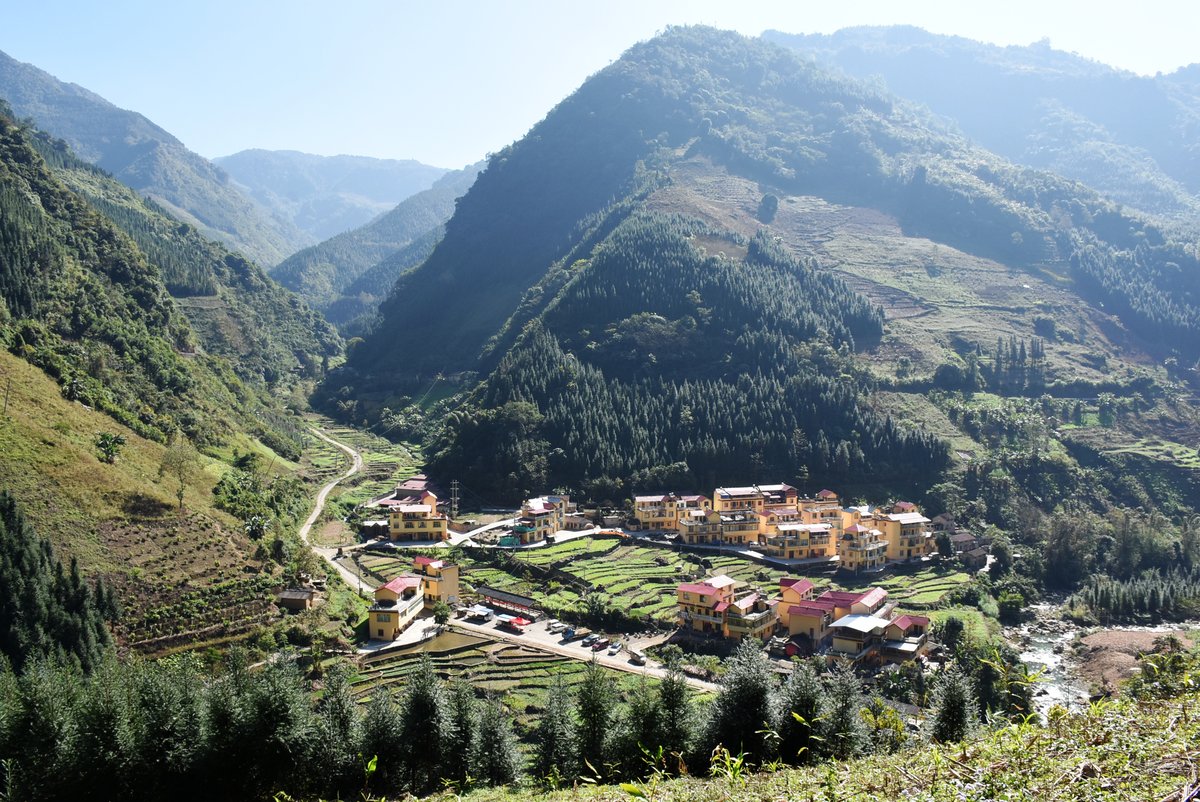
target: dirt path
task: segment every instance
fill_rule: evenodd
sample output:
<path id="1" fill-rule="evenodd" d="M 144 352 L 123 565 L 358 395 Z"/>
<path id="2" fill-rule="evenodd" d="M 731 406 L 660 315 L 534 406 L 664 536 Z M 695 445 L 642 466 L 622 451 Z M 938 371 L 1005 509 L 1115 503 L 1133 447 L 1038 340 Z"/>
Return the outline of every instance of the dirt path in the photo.
<path id="1" fill-rule="evenodd" d="M 335 569 L 350 588 L 357 588 L 361 590 L 363 586 L 362 579 L 337 562 L 337 549 L 321 547 L 311 543 L 310 534 L 313 526 L 323 511 L 328 496 L 337 485 L 361 471 L 363 467 L 363 460 L 360 454 L 349 446 L 333 439 L 316 428 L 311 430 L 314 435 L 341 450 L 351 458 L 351 464 L 347 471 L 329 482 L 318 492 L 313 510 L 299 530 L 300 537 L 313 551 Z"/>

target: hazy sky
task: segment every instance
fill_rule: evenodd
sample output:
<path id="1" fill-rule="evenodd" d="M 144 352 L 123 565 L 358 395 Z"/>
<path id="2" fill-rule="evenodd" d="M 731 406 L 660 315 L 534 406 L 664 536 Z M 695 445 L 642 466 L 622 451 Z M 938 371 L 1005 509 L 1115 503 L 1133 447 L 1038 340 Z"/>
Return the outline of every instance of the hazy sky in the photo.
<path id="1" fill-rule="evenodd" d="M 749 0 L 621 0 L 509 2 L 444 0 L 369 2 L 314 0 L 114 0 L 82 2 L 0 0 L 0 50 L 149 117 L 203 156 L 215 157 L 254 147 L 415 159 L 444 167 L 460 167 L 519 138 L 555 104 L 627 48 L 669 25 L 703 23 L 756 35 L 769 28 L 795 33 L 831 32 L 852 25 L 904 23 L 999 44 L 1026 44 L 1048 37 L 1052 46 L 1146 75 L 1200 61 L 1200 4 L 1192 0 L 1143 0 L 1137 4 L 1048 0 L 980 3 L 969 0 L 871 0 L 760 2 Z"/>

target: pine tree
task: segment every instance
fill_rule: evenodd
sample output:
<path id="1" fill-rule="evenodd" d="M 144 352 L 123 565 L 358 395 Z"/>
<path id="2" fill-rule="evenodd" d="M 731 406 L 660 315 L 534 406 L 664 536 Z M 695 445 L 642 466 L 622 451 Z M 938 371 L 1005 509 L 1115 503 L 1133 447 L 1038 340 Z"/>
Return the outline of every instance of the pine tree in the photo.
<path id="1" fill-rule="evenodd" d="M 774 678 L 759 642 L 747 638 L 728 660 L 721 688 L 709 711 L 706 744 L 711 750 L 721 745 L 732 754 L 744 754 L 752 764 L 759 764 L 773 758 L 773 749 L 766 733 L 777 729 L 773 702 Z"/>
<path id="2" fill-rule="evenodd" d="M 514 784 L 520 780 L 522 758 L 513 729 L 511 717 L 499 701 L 492 700 L 484 703 L 479 720 L 479 742 L 484 745 L 477 754 L 475 774 L 479 782 L 493 786 Z"/>
<path id="3" fill-rule="evenodd" d="M 934 694 L 934 713 L 930 727 L 930 736 L 933 741 L 943 743 L 962 741 L 972 733 L 978 718 L 975 694 L 969 679 L 958 668 L 950 668 L 943 672 Z"/>
<path id="4" fill-rule="evenodd" d="M 560 677 L 556 678 L 547 695 L 544 709 L 535 734 L 535 771 L 539 779 L 548 785 L 555 786 L 562 782 L 571 782 L 578 774 L 578 763 L 573 705 L 570 694 Z"/>
<path id="5" fill-rule="evenodd" d="M 376 768 L 369 781 L 372 791 L 378 794 L 385 795 L 402 793 L 404 786 L 404 778 L 408 776 L 406 746 L 402 740 L 403 726 L 400 708 L 388 686 L 377 686 L 368 702 L 363 724 L 362 755 L 365 761 L 376 760 Z"/>
<path id="6" fill-rule="evenodd" d="M 474 773 L 477 759 L 480 755 L 482 740 L 480 730 L 480 717 L 474 691 L 466 681 L 460 680 L 451 684 L 449 695 L 450 714 L 453 725 L 453 733 L 447 753 L 453 757 L 443 778 L 464 784 Z"/>
<path id="7" fill-rule="evenodd" d="M 863 706 L 861 685 L 851 669 L 836 666 L 831 675 L 827 689 L 829 710 L 825 731 L 824 753 L 841 760 L 847 759 L 864 753 L 868 746 L 868 735 L 860 712 Z"/>
<path id="8" fill-rule="evenodd" d="M 583 764 L 580 770 L 601 780 L 609 775 L 610 744 L 616 718 L 617 693 L 614 681 L 594 659 L 586 667 L 583 680 L 576 691 L 576 709 L 579 723 L 577 740 L 580 760 Z"/>
<path id="9" fill-rule="evenodd" d="M 456 757 L 449 750 L 454 736 L 452 711 L 442 682 L 435 672 L 429 653 L 423 653 L 416 669 L 409 675 L 402 700 L 400 718 L 400 736 L 405 752 L 404 764 L 407 772 L 407 789 L 418 796 L 430 793 L 439 787 L 441 777 Z"/>
<path id="10" fill-rule="evenodd" d="M 827 717 L 829 703 L 826 692 L 811 664 L 803 662 L 795 664 L 791 675 L 780 691 L 779 727 L 780 743 L 779 749 L 782 759 L 791 764 L 804 764 L 813 762 L 819 754 Z"/>

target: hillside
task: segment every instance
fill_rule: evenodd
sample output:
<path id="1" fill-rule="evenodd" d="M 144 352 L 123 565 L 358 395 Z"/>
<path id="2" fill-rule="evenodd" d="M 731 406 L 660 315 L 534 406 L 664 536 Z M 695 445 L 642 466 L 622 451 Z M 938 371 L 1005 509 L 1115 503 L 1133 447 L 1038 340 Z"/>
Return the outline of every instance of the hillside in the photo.
<path id="1" fill-rule="evenodd" d="M 0 53 L 0 94 L 20 118 L 32 118 L 40 129 L 66 141 L 82 159 L 98 166 L 210 237 L 266 266 L 271 266 L 314 239 L 284 220 L 274 218 L 243 194 L 222 170 L 185 147 L 179 140 L 140 114 L 119 108 L 81 86 L 61 82 L 46 72 Z"/>
<path id="2" fill-rule="evenodd" d="M 381 322 L 323 387 L 322 404 L 355 420 L 385 417 L 416 399 L 454 397 L 433 411 L 432 467 L 485 494 L 508 498 L 553 482 L 606 497 L 621 485 L 711 487 L 717 465 L 726 482 L 809 475 L 871 494 L 924 492 L 947 465 L 946 444 L 956 462 L 991 457 L 996 443 L 947 406 L 946 392 L 986 389 L 1007 395 L 1068 397 L 1080 404 L 1078 434 L 1055 430 L 1056 446 L 1017 470 L 1032 488 L 1054 470 L 1070 477 L 1052 486 L 1076 491 L 1087 482 L 1076 459 L 1107 465 L 1096 431 L 1084 432 L 1102 392 L 1156 404 L 1167 376 L 1154 363 L 1191 364 L 1200 355 L 1194 239 L 1163 224 L 1121 209 L 1084 185 L 1013 165 L 971 144 L 887 93 L 826 71 L 776 46 L 706 29 L 677 29 L 632 49 L 561 103 L 522 140 L 494 156 L 447 224 L 445 237 L 424 264 L 404 276 L 381 308 Z M 1149 424 L 1110 436 L 1131 444 L 1155 431 L 1173 441 L 1196 429 L 1191 407 L 1175 405 Z M 1195 475 L 1167 457 L 1169 505 L 1196 496 Z M 1002 521 L 1022 492 L 1011 487 L 988 507 Z M 1142 499 L 1147 489 L 1105 489 L 1107 479 L 1088 492 Z M 1047 432 L 1063 410 L 1043 404 Z"/>
<path id="3" fill-rule="evenodd" d="M 257 265 L 209 240 L 191 225 L 182 224 L 154 202 L 144 199 L 103 172 L 75 158 L 61 142 L 39 133 L 32 140 L 59 180 L 101 212 L 130 237 L 154 267 L 196 336 L 196 347 L 204 353 L 225 357 L 238 376 L 255 384 L 287 388 L 299 380 L 316 378 L 325 359 L 340 352 L 340 339 L 324 319 L 268 277 Z"/>
<path id="4" fill-rule="evenodd" d="M 336 352 L 339 341 L 327 325 L 243 258 L 201 239 L 192 227 L 170 219 L 95 168 L 78 162 L 60 142 L 14 124 L 0 105 L 0 369 L 6 408 L 0 424 L 0 487 L 13 495 L 26 518 L 89 578 L 103 577 L 124 612 L 116 629 L 121 646 L 156 652 L 182 643 L 226 640 L 259 628 L 271 614 L 270 592 L 281 580 L 281 568 L 299 560 L 296 550 L 271 536 L 254 544 L 244 530 L 242 518 L 221 510 L 238 508 L 212 491 L 230 466 L 219 460 L 254 453 L 276 473 L 299 458 L 305 446 L 305 430 L 282 406 L 287 394 L 320 371 L 323 357 Z M 262 477 L 258 503 L 273 520 L 293 517 L 302 486 Z M 188 301 L 207 298 L 211 310 L 182 312 L 163 277 Z M 168 451 L 184 455 L 178 474 L 162 470 Z M 117 439 L 118 447 L 105 459 L 100 438 Z M 208 456 L 183 449 L 184 438 Z"/>
<path id="5" fill-rule="evenodd" d="M 1200 208 L 1200 154 L 1194 146 L 1193 125 L 1200 108 L 1200 97 L 1185 68 L 1170 75 L 1139 77 L 1041 44 L 1001 47 L 958 37 L 930 34 L 915 27 L 849 28 L 830 35 L 795 35 L 769 30 L 763 37 L 859 78 L 883 81 L 894 94 L 921 103 L 952 122 L 977 143 L 1015 162 L 1052 171 L 1083 182 L 1122 203 L 1149 212 L 1194 219 Z"/>
<path id="6" fill-rule="evenodd" d="M 341 323 L 374 308 L 379 298 L 385 295 L 401 271 L 422 260 L 430 238 L 438 238 L 440 228 L 454 212 L 456 200 L 466 192 L 473 183 L 482 165 L 474 165 L 462 170 L 450 172 L 436 181 L 431 188 L 411 196 L 383 215 L 360 227 L 340 234 L 295 254 L 274 268 L 270 273 L 274 279 L 320 310 L 339 310 L 330 320 Z M 371 278 L 376 284 L 351 286 L 382 261 L 393 266 L 382 268 Z M 422 241 L 415 254 L 401 255 L 402 251 Z"/>
<path id="7" fill-rule="evenodd" d="M 278 218 L 287 221 L 319 242 L 365 224 L 414 194 L 428 189 L 448 171 L 412 160 L 394 160 L 345 155 L 327 157 L 292 151 L 272 151 L 253 149 L 214 159 L 214 163 L 227 172 L 248 195 Z"/>

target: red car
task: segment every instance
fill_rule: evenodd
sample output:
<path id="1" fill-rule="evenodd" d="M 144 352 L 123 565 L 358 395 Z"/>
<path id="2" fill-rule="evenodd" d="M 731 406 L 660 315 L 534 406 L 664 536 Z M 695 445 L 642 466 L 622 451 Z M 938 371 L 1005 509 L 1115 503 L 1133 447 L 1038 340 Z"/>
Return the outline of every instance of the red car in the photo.
<path id="1" fill-rule="evenodd" d="M 592 646 L 593 651 L 600 651 L 607 647 L 610 643 L 609 639 L 605 638 L 601 638 L 595 642 Z"/>

